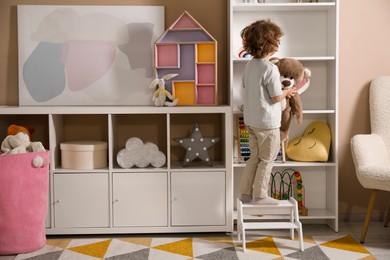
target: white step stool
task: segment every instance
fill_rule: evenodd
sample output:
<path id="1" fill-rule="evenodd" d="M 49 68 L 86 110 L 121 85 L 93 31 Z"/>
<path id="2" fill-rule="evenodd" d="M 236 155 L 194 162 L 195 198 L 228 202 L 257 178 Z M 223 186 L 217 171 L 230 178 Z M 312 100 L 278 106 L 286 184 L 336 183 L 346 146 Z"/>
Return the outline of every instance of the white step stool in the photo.
<path id="1" fill-rule="evenodd" d="M 243 203 L 241 200 L 237 199 L 237 229 L 238 241 L 241 241 L 242 237 L 243 250 L 245 253 L 246 249 L 246 243 L 245 232 L 246 230 L 267 229 L 290 229 L 290 233 L 291 239 L 294 239 L 294 229 L 297 230 L 300 248 L 300 251 L 304 251 L 303 239 L 302 230 L 302 225 L 299 220 L 298 203 L 294 198 L 290 197 L 290 200 L 281 200 L 279 205 L 256 205 L 248 203 Z M 286 220 L 286 216 L 289 221 L 277 222 L 244 222 L 244 215 L 272 215 L 273 219 L 282 220 Z"/>

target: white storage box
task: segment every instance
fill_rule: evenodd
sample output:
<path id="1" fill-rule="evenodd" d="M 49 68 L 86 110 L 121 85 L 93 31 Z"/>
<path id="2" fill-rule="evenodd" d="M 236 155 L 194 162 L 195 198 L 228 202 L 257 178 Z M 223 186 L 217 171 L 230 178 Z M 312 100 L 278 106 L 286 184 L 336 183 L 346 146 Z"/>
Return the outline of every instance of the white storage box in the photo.
<path id="1" fill-rule="evenodd" d="M 73 142 L 65 142 L 60 144 L 62 165 L 62 168 L 67 169 L 74 169 L 78 170 L 93 169 L 103 168 L 107 167 L 107 142 L 95 141 L 75 141 Z"/>

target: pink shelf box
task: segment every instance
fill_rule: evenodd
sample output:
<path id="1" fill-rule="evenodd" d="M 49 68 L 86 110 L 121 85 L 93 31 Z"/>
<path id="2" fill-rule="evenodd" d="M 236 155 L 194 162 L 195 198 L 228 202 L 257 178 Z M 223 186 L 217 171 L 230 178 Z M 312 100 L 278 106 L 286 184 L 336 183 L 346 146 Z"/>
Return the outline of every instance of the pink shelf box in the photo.
<path id="1" fill-rule="evenodd" d="M 215 105 L 216 101 L 215 85 L 197 85 L 197 104 L 202 105 Z"/>
<path id="2" fill-rule="evenodd" d="M 191 16 L 183 14 L 181 17 L 172 24 L 170 28 L 175 29 L 190 29 L 201 28 L 201 27 Z"/>
<path id="3" fill-rule="evenodd" d="M 156 68 L 176 68 L 180 67 L 180 59 L 179 61 L 180 53 L 180 49 L 178 44 L 158 44 L 155 49 L 157 58 L 156 59 Z"/>
<path id="4" fill-rule="evenodd" d="M 200 84 L 215 84 L 215 65 L 213 64 L 197 64 L 197 83 Z"/>

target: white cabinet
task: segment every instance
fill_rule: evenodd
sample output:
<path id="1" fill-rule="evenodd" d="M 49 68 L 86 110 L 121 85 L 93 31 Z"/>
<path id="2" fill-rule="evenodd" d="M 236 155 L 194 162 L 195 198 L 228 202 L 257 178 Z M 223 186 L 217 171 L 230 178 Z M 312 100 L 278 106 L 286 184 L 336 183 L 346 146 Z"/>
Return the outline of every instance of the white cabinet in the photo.
<path id="1" fill-rule="evenodd" d="M 113 205 L 114 227 L 139 226 L 168 226 L 168 176 L 167 172 L 148 172 L 144 173 L 131 172 L 127 173 L 113 173 Z"/>
<path id="2" fill-rule="evenodd" d="M 265 3 L 244 3 L 240 0 L 230 0 L 229 9 L 229 43 L 230 71 L 229 75 L 230 89 L 230 101 L 233 111 L 234 134 L 237 139 L 238 119 L 242 114 L 239 108 L 243 105 L 242 96 L 242 76 L 247 59 L 237 57 L 242 43 L 240 32 L 244 27 L 259 19 L 269 19 L 279 25 L 284 32 L 278 52 L 273 56 L 280 57 L 292 57 L 301 61 L 305 67 L 311 68 L 312 74 L 310 88 L 301 95 L 303 106 L 303 124 L 298 126 L 293 120 L 291 127 L 290 139 L 301 135 L 307 126 L 314 121 L 323 121 L 331 127 L 332 141 L 330 155 L 328 162 L 318 163 L 309 163 L 289 161 L 285 163 L 276 162 L 274 171 L 282 171 L 287 168 L 293 168 L 301 173 L 306 193 L 305 200 L 306 206 L 309 210 L 309 215 L 300 217 L 302 221 L 308 220 L 326 223 L 336 231 L 338 230 L 338 163 L 337 159 L 338 133 L 338 21 L 338 0 L 298 3 L 292 0 L 265 1 Z M 235 144 L 234 153 L 234 182 L 235 196 L 237 196 L 237 188 L 246 162 L 239 161 L 239 148 Z"/>
<path id="3" fill-rule="evenodd" d="M 55 214 L 54 225 L 57 228 L 96 227 L 109 227 L 109 190 L 108 173 L 101 173 L 97 174 L 93 173 L 66 173 L 62 174 L 54 174 L 54 216 Z"/>
<path id="4" fill-rule="evenodd" d="M 35 128 L 34 140 L 43 142 L 44 146 L 50 150 L 51 159 L 50 168 L 50 202 L 46 226 L 46 234 L 160 233 L 179 232 L 233 232 L 232 203 L 232 171 L 232 121 L 231 106 L 217 106 L 155 107 L 150 106 L 138 107 L 134 106 L 66 107 L 55 106 L 51 107 L 0 107 L 0 129 L 6 129 L 11 124 L 27 125 Z M 62 169 L 60 144 L 65 141 L 93 140 L 108 142 L 107 168 L 86 170 Z M 127 140 L 132 137 L 137 137 L 146 142 L 153 142 L 166 156 L 166 163 L 160 168 L 153 167 L 122 169 L 116 161 L 117 154 L 125 145 Z M 186 167 L 182 167 L 182 162 L 186 152 L 184 148 L 174 141 L 174 138 L 189 137 L 197 121 L 204 137 L 220 137 L 219 141 L 207 151 L 213 163 L 213 167 L 199 160 L 193 161 Z M 177 203 L 171 203 L 172 195 L 179 199 Z M 0 133 L 0 139 L 5 138 L 5 131 Z M 191 182 L 186 181 L 182 178 L 189 178 Z"/>
<path id="5" fill-rule="evenodd" d="M 201 171 L 203 172 L 172 172 L 171 177 L 171 204 L 172 226 L 210 225 L 225 225 L 226 221 L 225 190 L 225 172 Z"/>

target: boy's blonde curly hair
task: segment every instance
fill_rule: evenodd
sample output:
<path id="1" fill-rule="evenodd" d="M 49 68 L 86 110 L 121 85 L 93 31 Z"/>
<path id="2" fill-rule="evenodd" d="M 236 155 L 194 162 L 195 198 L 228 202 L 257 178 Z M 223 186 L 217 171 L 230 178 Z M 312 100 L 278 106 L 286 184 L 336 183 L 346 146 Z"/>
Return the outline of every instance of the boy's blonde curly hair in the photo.
<path id="1" fill-rule="evenodd" d="M 259 20 L 255 22 L 244 28 L 241 32 L 241 37 L 243 40 L 243 48 L 251 55 L 255 58 L 263 58 L 272 53 L 278 51 L 279 41 L 283 34 L 283 33 L 279 26 L 272 22 L 268 19 L 264 20 Z"/>

